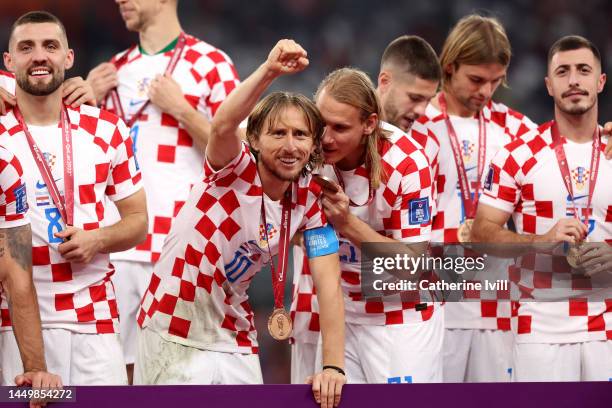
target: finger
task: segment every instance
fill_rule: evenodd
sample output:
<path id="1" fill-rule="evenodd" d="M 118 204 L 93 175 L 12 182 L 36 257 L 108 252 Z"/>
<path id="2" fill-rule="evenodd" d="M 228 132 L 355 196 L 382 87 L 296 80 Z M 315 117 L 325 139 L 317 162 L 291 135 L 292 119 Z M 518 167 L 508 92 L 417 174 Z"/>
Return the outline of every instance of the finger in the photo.
<path id="1" fill-rule="evenodd" d="M 7 110 L 5 103 L 7 102 L 0 100 L 0 113 L 1 115 L 5 115 Z"/>
<path id="2" fill-rule="evenodd" d="M 28 379 L 23 375 L 22 376 L 21 374 L 16 376 L 14 381 L 16 385 L 16 386 L 20 387 L 25 385 L 29 385 L 30 383 Z"/>
<path id="3" fill-rule="evenodd" d="M 342 390 L 344 381 L 344 377 L 335 383 L 334 403 L 334 407 L 338 407 L 340 403 Z"/>
<path id="4" fill-rule="evenodd" d="M 306 384 L 312 384 L 313 382 L 313 376 L 307 376 L 305 383 Z"/>
<path id="5" fill-rule="evenodd" d="M 312 389 L 315 400 L 317 404 L 321 404 L 321 381 L 320 376 L 319 374 L 314 376 L 312 384 Z"/>
<path id="6" fill-rule="evenodd" d="M 64 101 L 66 105 L 70 105 L 73 106 L 74 102 L 86 93 L 85 89 L 81 87 L 75 89 L 69 93 L 64 95 Z"/>
<path id="7" fill-rule="evenodd" d="M 74 249 L 74 250 L 61 254 L 64 259 L 70 262 L 81 263 L 85 263 L 84 260 L 84 255 L 81 249 Z"/>
<path id="8" fill-rule="evenodd" d="M 67 255 L 72 251 L 76 250 L 78 247 L 78 243 L 74 242 L 74 240 L 69 240 L 64 242 L 58 246 L 58 250 L 65 259 Z"/>
<path id="9" fill-rule="evenodd" d="M 80 97 L 70 104 L 73 108 L 76 108 L 84 104 L 89 101 L 91 97 L 85 93 L 84 94 L 80 96 Z"/>
<path id="10" fill-rule="evenodd" d="M 40 373 L 34 373 L 34 374 L 31 381 L 32 383 L 32 388 L 41 388 L 42 384 L 42 374 Z"/>
<path id="11" fill-rule="evenodd" d="M 322 379 L 321 390 L 321 404 L 322 408 L 333 408 L 333 400 L 334 398 L 333 389 L 330 389 L 332 386 L 331 376 L 324 374 Z"/>
<path id="12" fill-rule="evenodd" d="M 79 86 L 79 84 L 73 79 L 75 78 L 73 78 L 66 80 L 62 85 L 62 97 L 64 98 L 69 95 L 76 90 Z"/>

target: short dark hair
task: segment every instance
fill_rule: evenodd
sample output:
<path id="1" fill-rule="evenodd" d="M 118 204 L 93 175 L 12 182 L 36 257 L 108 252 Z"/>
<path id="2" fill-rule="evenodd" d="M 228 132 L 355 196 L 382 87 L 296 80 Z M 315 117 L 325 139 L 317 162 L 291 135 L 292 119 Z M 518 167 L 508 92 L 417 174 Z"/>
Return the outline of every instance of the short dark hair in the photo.
<path id="1" fill-rule="evenodd" d="M 52 14 L 48 12 L 44 11 L 31 11 L 19 17 L 13 24 L 10 31 L 9 40 L 9 45 L 15 30 L 18 26 L 29 24 L 53 23 L 59 26 L 67 43 L 67 36 L 65 27 L 59 18 Z"/>
<path id="2" fill-rule="evenodd" d="M 381 71 L 385 65 L 390 64 L 399 67 L 405 72 L 426 80 L 433 81 L 440 81 L 442 73 L 439 61 L 435 52 L 429 43 L 420 37 L 412 35 L 404 35 L 390 42 L 384 52 L 381 61 Z"/>
<path id="3" fill-rule="evenodd" d="M 601 66 L 601 55 L 597 47 L 589 40 L 581 36 L 577 35 L 569 35 L 561 38 L 554 43 L 549 50 L 547 64 L 549 68 L 553 56 L 559 52 L 575 50 L 586 48 L 590 50 L 594 55 L 597 60 Z"/>

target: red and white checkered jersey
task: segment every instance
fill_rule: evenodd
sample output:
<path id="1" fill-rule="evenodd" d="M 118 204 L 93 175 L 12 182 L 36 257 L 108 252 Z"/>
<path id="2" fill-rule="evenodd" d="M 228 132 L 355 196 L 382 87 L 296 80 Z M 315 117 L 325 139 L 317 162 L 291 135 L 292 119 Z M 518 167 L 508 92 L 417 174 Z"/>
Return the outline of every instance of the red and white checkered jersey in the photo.
<path id="1" fill-rule="evenodd" d="M 382 127 L 391 134 L 389 141 L 381 143 L 380 150 L 383 168 L 386 176 L 377 190 L 371 203 L 358 207 L 349 207 L 352 214 L 368 224 L 378 233 L 401 242 L 422 242 L 430 240 L 432 207 L 431 190 L 431 172 L 427 157 L 420 146 L 400 129 L 383 122 Z M 361 250 L 344 237 L 339 236 L 341 269 L 341 282 L 345 299 L 345 321 L 358 324 L 387 325 L 429 320 L 437 306 L 423 302 L 423 310 L 416 310 L 415 306 L 420 302 L 417 295 L 411 292 L 409 301 L 400 296 L 381 299 L 362 299 L 361 282 Z M 301 249 L 294 249 L 294 289 L 291 310 L 294 321 L 294 339 L 301 342 L 316 343 L 319 327 L 317 302 L 307 264 L 302 262 Z M 343 180 L 346 194 L 357 204 L 368 202 L 368 172 L 364 164 L 355 169 L 348 171 L 339 171 Z M 423 205 L 424 219 L 411 219 L 411 207 Z M 333 167 L 326 165 L 320 173 L 337 181 Z"/>
<path id="2" fill-rule="evenodd" d="M 13 152 L 22 165 L 33 235 L 33 276 L 38 298 L 43 328 L 62 328 L 81 333 L 109 333 L 118 332 L 118 315 L 114 291 L 110 279 L 114 272 L 108 254 L 97 254 L 89 264 L 72 263 L 65 261 L 58 251 L 58 245 L 63 241 L 53 235 L 66 228 L 59 212 L 52 200 L 31 152 L 25 135 L 12 110 L 0 118 L 0 142 Z M 142 188 L 140 174 L 136 169 L 129 132 L 125 124 L 112 114 L 94 107 L 84 105 L 77 109 L 67 108 L 72 130 L 74 182 L 74 227 L 90 230 L 109 225 L 104 216 L 106 199 L 117 201 L 132 195 Z M 64 195 L 64 168 L 61 126 L 27 126 L 47 162 L 60 192 Z M 3 328 L 10 328 L 8 322 L 2 321 Z"/>
<path id="3" fill-rule="evenodd" d="M 28 206 L 27 208 L 26 188 L 22 178 L 23 173 L 20 161 L 10 152 L 0 145 L 0 229 L 11 228 L 17 227 L 29 224 L 29 218 L 27 215 Z M 5 325 L 10 325 L 10 316 L 7 302 L 3 301 L 3 289 L 0 283 L 0 327 Z"/>
<path id="4" fill-rule="evenodd" d="M 440 110 L 429 103 L 424 116 L 419 121 L 425 124 L 429 132 L 428 136 L 414 132 L 414 138 L 422 144 L 428 155 L 437 152 L 437 160 L 434 164 L 434 181 L 437 212 L 433 218 L 432 229 L 432 242 L 450 244 L 457 244 L 457 230 L 466 218 L 460 191 L 455 161 L 445 120 Z M 445 324 L 447 328 L 499 329 L 510 330 L 510 304 L 506 302 L 499 302 L 495 299 L 484 299 L 480 302 L 474 299 L 481 297 L 481 293 L 470 292 L 463 294 L 467 300 L 447 303 L 445 313 Z M 502 104 L 490 101 L 482 110 L 486 131 L 486 149 L 484 169 L 487 169 L 491 159 L 503 146 L 536 126 L 533 122 L 523 115 Z M 450 115 L 450 119 L 457 135 L 472 195 L 480 184 L 477 175 L 477 168 L 479 141 L 479 132 L 478 117 L 466 118 Z M 507 278 L 506 264 L 497 262 L 502 279 Z M 500 294 L 500 298 L 509 298 L 509 293 Z M 495 281 L 488 271 L 487 280 Z M 471 281 L 478 280 L 475 276 Z"/>
<path id="5" fill-rule="evenodd" d="M 193 184 L 201 180 L 204 160 L 203 155 L 195 145 L 191 137 L 177 119 L 161 110 L 151 103 L 130 130 L 138 166 L 141 171 L 147 198 L 149 229 L 146 240 L 131 250 L 113 254 L 112 259 L 128 260 L 146 262 L 156 262 L 159 257 L 165 237 L 169 232 L 174 218 L 184 203 Z M 210 121 L 218 107 L 239 82 L 237 73 L 229 57 L 222 51 L 188 34 L 185 47 L 171 76 L 180 86 L 186 100 Z M 118 92 L 127 121 L 138 111 L 148 98 L 149 83 L 157 76 L 164 73 L 173 51 L 154 55 L 142 54 L 137 46 L 114 56 L 112 62 L 118 62 Z M 112 99 L 108 97 L 105 105 L 113 112 Z"/>
<path id="6" fill-rule="evenodd" d="M 519 283 L 523 298 L 531 297 L 537 300 L 554 295 L 557 289 L 565 288 L 566 292 L 572 292 L 572 301 L 546 302 L 522 301 L 517 305 L 518 319 L 513 327 L 517 333 L 517 342 L 536 342 L 565 343 L 612 339 L 612 292 L 596 282 L 600 277 L 586 278 L 581 274 L 574 274 L 562 254 L 557 256 L 540 253 L 521 257 L 511 271 L 511 281 Z M 546 234 L 559 220 L 574 217 L 574 208 L 564 184 L 555 153 L 552 147 L 551 126 L 549 122 L 521 137 L 500 150 L 492 161 L 480 203 L 511 213 L 519 234 Z M 603 143 L 600 154 L 599 173 L 592 200 L 588 239 L 592 242 L 612 242 L 612 191 L 608 181 L 612 176 L 612 162 L 606 160 L 603 154 L 606 140 L 602 138 Z M 585 219 L 589 188 L 589 174 L 592 143 L 576 143 L 563 138 L 563 145 L 572 179 L 575 203 L 581 219 Z M 579 297 L 583 293 L 608 299 L 604 301 L 588 301 Z"/>
<path id="7" fill-rule="evenodd" d="M 18 227 L 29 223 L 29 219 L 27 216 L 28 205 L 27 207 L 26 188 L 23 179 L 23 170 L 20 161 L 13 154 L 4 147 L 0 145 L 0 229 Z"/>
<path id="8" fill-rule="evenodd" d="M 0 70 L 0 88 L 4 89 L 5 90 L 14 95 L 15 93 L 16 82 L 15 79 L 14 74 L 13 74 L 9 72 Z"/>
<path id="9" fill-rule="evenodd" d="M 215 171 L 206 163 L 204 180 L 194 186 L 186 203 L 179 213 L 165 243 L 160 260 L 156 263 L 151 281 L 142 301 L 140 312 L 137 319 L 140 326 L 153 330 L 169 341 L 201 349 L 224 352 L 257 353 L 258 348 L 252 310 L 249 304 L 247 290 L 253 277 L 269 260 L 269 254 L 276 255 L 278 251 L 282 208 L 281 201 L 273 201 L 265 196 L 265 212 L 267 224 L 264 228 L 261 213 L 262 188 L 255 159 L 244 143 L 243 148 L 234 160 L 221 170 Z M 293 184 L 290 237 L 299 231 L 325 226 L 326 222 L 319 199 L 321 189 L 308 177 L 301 177 Z M 270 248 L 266 242 L 266 229 L 270 240 Z"/>

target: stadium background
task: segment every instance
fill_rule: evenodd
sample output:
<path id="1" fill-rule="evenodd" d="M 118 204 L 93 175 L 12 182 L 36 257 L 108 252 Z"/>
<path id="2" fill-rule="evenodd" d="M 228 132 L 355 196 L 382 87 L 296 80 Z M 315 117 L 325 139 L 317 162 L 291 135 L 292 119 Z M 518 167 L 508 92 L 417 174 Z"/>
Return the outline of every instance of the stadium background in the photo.
<path id="1" fill-rule="evenodd" d="M 464 0 L 460 2 L 448 0 L 415 1 L 385 0 L 378 2 L 363 0 L 262 0 L 255 2 L 232 0 L 179 0 L 179 15 L 183 28 L 188 32 L 220 48 L 229 54 L 243 80 L 263 60 L 279 38 L 294 38 L 309 52 L 310 67 L 299 75 L 277 81 L 271 90 L 288 90 L 312 95 L 320 80 L 333 69 L 347 65 L 362 68 L 375 82 L 381 55 L 388 42 L 402 34 L 416 34 L 426 38 L 438 53 L 450 28 L 462 16 L 474 12 L 497 17 L 505 26 L 513 48 L 513 55 L 508 74 L 509 88 L 497 90 L 496 98 L 540 123 L 552 118 L 552 102 L 545 89 L 546 55 L 551 44 L 562 35 L 579 34 L 591 39 L 599 48 L 603 56 L 604 71 L 610 72 L 612 67 L 612 25 L 608 23 L 612 12 L 612 2 L 605 0 L 520 0 L 504 1 Z M 1 0 L 0 5 L 0 41 L 6 51 L 10 26 L 16 18 L 27 11 L 42 9 L 56 14 L 66 26 L 71 47 L 75 50 L 76 65 L 66 76 L 86 76 L 90 69 L 137 41 L 137 35 L 126 31 L 114 0 Z M 269 337 L 265 325 L 273 304 L 269 270 L 264 270 L 254 281 L 250 292 L 257 319 L 259 333 L 261 365 L 266 383 L 288 383 L 290 353 L 288 345 L 276 342 Z M 600 94 L 600 122 L 612 119 L 612 101 L 610 90 Z M 291 288 L 287 287 L 287 304 Z"/>

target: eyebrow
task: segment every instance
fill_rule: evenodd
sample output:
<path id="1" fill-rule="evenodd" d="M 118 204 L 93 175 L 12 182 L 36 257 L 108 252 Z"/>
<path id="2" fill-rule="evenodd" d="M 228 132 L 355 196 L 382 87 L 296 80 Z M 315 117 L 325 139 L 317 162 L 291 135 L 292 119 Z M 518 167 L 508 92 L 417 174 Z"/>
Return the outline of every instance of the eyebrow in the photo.
<path id="1" fill-rule="evenodd" d="M 593 67 L 586 63 L 577 63 L 579 64 L 574 64 L 577 68 L 581 69 L 582 68 L 592 68 Z M 555 72 L 556 71 L 562 68 L 567 69 L 571 67 L 571 64 L 562 64 L 555 68 Z"/>

